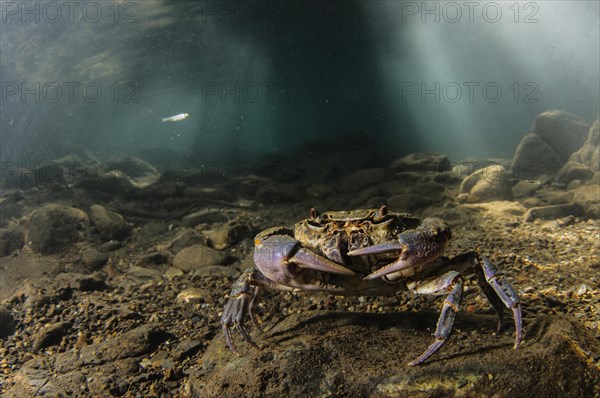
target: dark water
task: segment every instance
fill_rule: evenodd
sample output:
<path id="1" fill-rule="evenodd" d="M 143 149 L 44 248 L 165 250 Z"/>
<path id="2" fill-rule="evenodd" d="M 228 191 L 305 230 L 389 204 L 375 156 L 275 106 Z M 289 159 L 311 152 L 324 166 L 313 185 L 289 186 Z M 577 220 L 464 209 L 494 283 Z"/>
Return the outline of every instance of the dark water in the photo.
<path id="1" fill-rule="evenodd" d="M 289 154 L 305 142 L 335 138 L 328 146 L 361 145 L 374 147 L 384 159 L 422 150 L 447 153 L 454 161 L 470 157 L 511 157 L 519 140 L 528 131 L 535 116 L 546 109 L 561 109 L 594 121 L 599 107 L 599 7 L 596 1 L 508 2 L 411 2 L 387 1 L 301 2 L 148 1 L 2 2 L 0 32 L 0 79 L 2 86 L 0 125 L 2 161 L 38 164 L 85 147 L 100 157 L 135 154 L 170 167 L 197 166 L 205 162 L 232 163 L 257 160 L 271 153 Z M 178 123 L 161 123 L 162 118 L 188 111 L 192 117 Z"/>

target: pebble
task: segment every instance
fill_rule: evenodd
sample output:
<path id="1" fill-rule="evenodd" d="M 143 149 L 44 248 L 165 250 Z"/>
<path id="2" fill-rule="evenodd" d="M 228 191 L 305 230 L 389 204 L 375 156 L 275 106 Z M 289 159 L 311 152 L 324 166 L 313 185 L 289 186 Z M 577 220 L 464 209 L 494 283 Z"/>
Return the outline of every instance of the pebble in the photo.
<path id="1" fill-rule="evenodd" d="M 577 287 L 576 294 L 579 295 L 584 295 L 588 290 L 588 288 L 586 284 L 581 284 Z"/>
<path id="2" fill-rule="evenodd" d="M 207 300 L 205 299 L 210 299 L 210 295 L 208 291 L 204 289 L 194 288 L 189 288 L 180 292 L 177 296 L 176 300 L 181 303 L 186 303 L 201 302 Z"/>
<path id="3" fill-rule="evenodd" d="M 535 291 L 535 288 L 533 286 L 529 285 L 525 287 L 524 287 L 522 291 L 524 292 L 522 293 L 531 293 Z"/>
<path id="4" fill-rule="evenodd" d="M 184 272 L 181 270 L 177 268 L 171 267 L 169 267 L 166 271 L 164 275 L 168 280 L 172 280 L 177 277 L 184 275 Z"/>

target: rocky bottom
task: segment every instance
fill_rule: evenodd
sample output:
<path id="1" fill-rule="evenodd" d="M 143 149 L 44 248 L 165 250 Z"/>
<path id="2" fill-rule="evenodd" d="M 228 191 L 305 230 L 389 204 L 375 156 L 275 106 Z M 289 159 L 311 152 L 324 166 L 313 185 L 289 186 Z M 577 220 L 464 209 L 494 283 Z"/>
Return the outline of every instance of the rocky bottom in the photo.
<path id="1" fill-rule="evenodd" d="M 140 157 L 102 163 L 89 152 L 64 156 L 37 170 L 12 175 L 0 181 L 0 395 L 7 397 L 440 397 L 452 396 L 535 397 L 600 397 L 600 188 L 598 119 L 591 127 L 575 116 L 556 110 L 542 113 L 517 148 L 513 160 L 468 161 L 453 166 L 444 154 L 413 153 L 381 166 L 367 147 L 338 150 L 340 141 L 367 142 L 373 137 L 317 142 L 298 149 L 291 164 L 288 155 L 268 160 L 251 173 L 226 173 L 202 169 L 159 172 Z M 417 367 L 406 366 L 431 344 L 442 300 L 400 291 L 389 297 L 337 297 L 323 294 L 266 292 L 255 309 L 265 334 L 250 325 L 250 333 L 262 349 L 254 349 L 235 331 L 234 335 L 241 357 L 226 350 L 219 321 L 232 284 L 246 268 L 253 266 L 253 237 L 268 228 L 291 225 L 309 216 L 311 207 L 321 211 L 378 208 L 384 204 L 393 212 L 409 212 L 420 218 L 438 217 L 449 223 L 453 237 L 446 254 L 449 258 L 473 250 L 489 258 L 520 294 L 525 337 L 520 348 L 513 350 L 514 326 L 508 315 L 504 329 L 497 333 L 495 314 L 476 283 L 466 280 L 462 305 L 451 338 L 436 354 Z M 90 179 L 86 170 L 100 170 L 99 178 Z M 28 177 L 57 176 L 48 180 Z"/>
<path id="2" fill-rule="evenodd" d="M 453 334 L 441 350 L 419 367 L 409 367 L 406 363 L 420 355 L 431 342 L 442 300 L 399 292 L 391 297 L 336 297 L 324 294 L 292 293 L 266 293 L 257 309 L 265 334 L 250 326 L 251 335 L 263 349 L 255 350 L 234 333 L 241 356 L 233 355 L 224 345 L 219 319 L 231 284 L 251 262 L 251 243 L 245 240 L 229 251 L 243 260 L 214 266 L 193 258 L 198 267 L 184 272 L 165 263 L 152 265 L 158 255 L 147 251 L 179 236 L 177 232 L 152 226 L 162 234 L 135 230 L 131 243 L 111 252 L 110 264 L 91 274 L 58 267 L 51 276 L 52 257 L 20 256 L 5 258 L 3 280 L 4 303 L 1 309 L 0 363 L 2 396 L 10 397 L 67 396 L 175 397 L 306 396 L 341 397 L 382 397 L 495 396 L 499 397 L 600 396 L 600 345 L 597 238 L 599 227 L 594 220 L 563 220 L 514 223 L 513 203 L 494 202 L 489 204 L 467 205 L 429 211 L 450 221 L 455 232 L 448 255 L 475 249 L 488 255 L 510 279 L 521 295 L 524 318 L 524 341 L 519 349 L 513 350 L 514 326 L 508 314 L 503 331 L 496 333 L 496 316 L 475 282 L 468 282 Z M 255 212 L 253 222 L 266 226 L 292 223 L 298 208 L 285 205 Z M 42 265 L 47 271 L 35 276 Z"/>

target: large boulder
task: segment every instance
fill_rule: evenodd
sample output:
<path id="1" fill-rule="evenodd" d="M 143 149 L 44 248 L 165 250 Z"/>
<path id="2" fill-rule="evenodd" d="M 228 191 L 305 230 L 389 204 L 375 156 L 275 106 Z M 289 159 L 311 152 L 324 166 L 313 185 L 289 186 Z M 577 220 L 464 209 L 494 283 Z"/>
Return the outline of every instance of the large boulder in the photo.
<path id="1" fill-rule="evenodd" d="M 600 134 L 599 119 L 596 120 L 590 129 L 586 140 L 582 147 L 571 155 L 570 160 L 584 164 L 594 171 L 600 171 Z"/>
<path id="2" fill-rule="evenodd" d="M 575 115 L 562 111 L 552 110 L 541 113 L 535 120 L 532 133 L 537 135 L 543 139 L 560 157 L 563 162 L 567 161 L 572 153 L 578 150 L 583 144 L 586 138 L 589 127 L 585 120 Z"/>
<path id="3" fill-rule="evenodd" d="M 573 152 L 579 149 L 585 141 L 589 125 L 580 117 L 563 111 L 552 110 L 541 113 L 536 119 L 531 133 L 525 136 L 519 144 L 512 161 L 511 171 L 517 179 L 534 179 L 544 175 L 551 175 L 558 171 L 569 158 Z"/>
<path id="4" fill-rule="evenodd" d="M 535 134 L 527 134 L 521 141 L 517 147 L 512 163 L 510 172 L 519 180 L 528 179 L 536 179 L 545 174 L 548 175 L 553 174 L 559 170 L 563 163 L 560 157 L 542 138 Z"/>

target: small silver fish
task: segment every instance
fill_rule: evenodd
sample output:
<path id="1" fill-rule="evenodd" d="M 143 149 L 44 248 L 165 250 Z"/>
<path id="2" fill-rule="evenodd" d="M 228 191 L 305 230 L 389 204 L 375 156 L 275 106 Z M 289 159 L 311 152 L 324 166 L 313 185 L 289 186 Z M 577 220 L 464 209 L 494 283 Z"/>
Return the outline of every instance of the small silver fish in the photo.
<path id="1" fill-rule="evenodd" d="M 162 122 L 175 122 L 187 119 L 190 115 L 189 113 L 182 113 L 180 114 L 179 114 L 165 118 L 162 119 Z"/>

